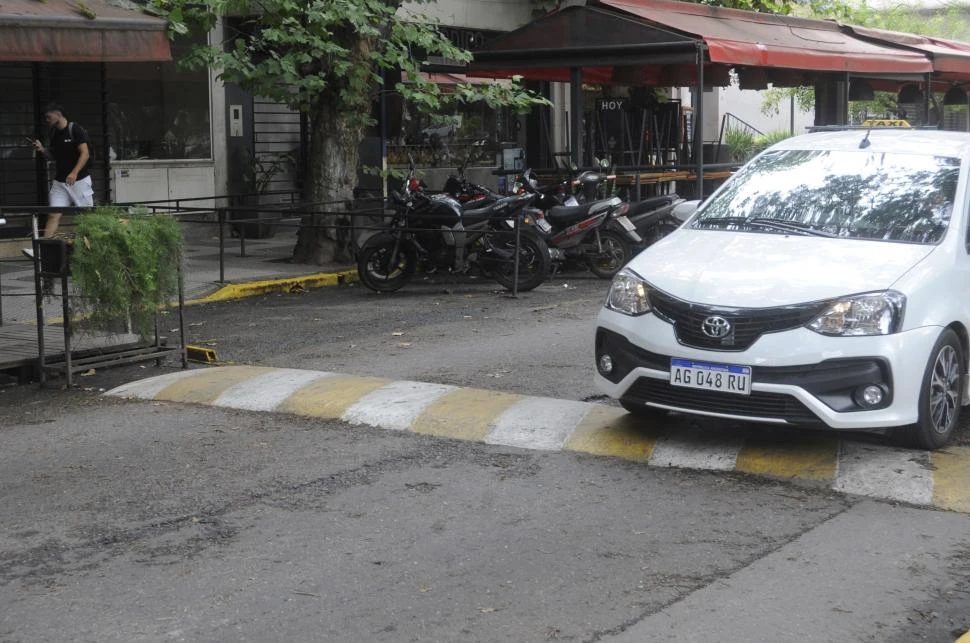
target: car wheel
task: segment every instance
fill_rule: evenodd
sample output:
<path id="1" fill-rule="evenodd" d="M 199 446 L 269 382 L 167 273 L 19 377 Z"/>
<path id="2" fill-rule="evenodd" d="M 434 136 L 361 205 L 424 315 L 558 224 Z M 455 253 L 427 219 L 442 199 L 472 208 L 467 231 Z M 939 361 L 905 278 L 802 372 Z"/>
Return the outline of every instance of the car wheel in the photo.
<path id="1" fill-rule="evenodd" d="M 948 328 L 941 335 L 931 352 L 924 374 L 919 400 L 919 414 L 917 423 L 904 431 L 904 439 L 908 446 L 923 449 L 936 449 L 945 446 L 951 439 L 959 423 L 962 402 L 964 363 L 962 348 L 955 332 Z"/>
<path id="2" fill-rule="evenodd" d="M 621 406 L 629 413 L 637 418 L 651 420 L 659 420 L 668 416 L 670 412 L 665 409 L 649 406 L 643 403 L 632 402 L 624 400 L 619 400 Z"/>

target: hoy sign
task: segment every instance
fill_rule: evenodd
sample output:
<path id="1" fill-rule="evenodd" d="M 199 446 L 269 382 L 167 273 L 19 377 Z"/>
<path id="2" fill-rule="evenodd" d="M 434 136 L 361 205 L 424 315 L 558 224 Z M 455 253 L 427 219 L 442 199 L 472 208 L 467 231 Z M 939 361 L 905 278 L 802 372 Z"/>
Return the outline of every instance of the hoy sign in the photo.
<path id="1" fill-rule="evenodd" d="M 606 98 L 598 100 L 598 107 L 599 111 L 611 111 L 626 110 L 626 99 L 620 98 Z"/>

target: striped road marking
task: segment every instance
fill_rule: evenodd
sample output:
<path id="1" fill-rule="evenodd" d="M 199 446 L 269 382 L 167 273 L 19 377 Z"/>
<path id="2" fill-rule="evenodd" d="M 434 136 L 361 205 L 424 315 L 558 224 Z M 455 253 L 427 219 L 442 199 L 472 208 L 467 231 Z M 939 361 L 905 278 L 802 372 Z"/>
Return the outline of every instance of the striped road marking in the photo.
<path id="1" fill-rule="evenodd" d="M 251 366 L 205 367 L 163 375 L 123 385 L 105 393 L 117 397 L 199 403 L 237 409 L 291 413 L 309 417 L 330 418 L 387 429 L 543 451 L 565 450 L 615 457 L 656 466 L 739 472 L 829 488 L 842 492 L 970 513 L 970 447 L 955 447 L 931 453 L 841 440 L 833 433 L 751 431 L 750 435 L 734 432 L 720 434 L 687 429 L 667 432 L 662 426 L 647 426 L 621 409 L 610 406 L 427 383 L 354 376 L 325 372 Z"/>

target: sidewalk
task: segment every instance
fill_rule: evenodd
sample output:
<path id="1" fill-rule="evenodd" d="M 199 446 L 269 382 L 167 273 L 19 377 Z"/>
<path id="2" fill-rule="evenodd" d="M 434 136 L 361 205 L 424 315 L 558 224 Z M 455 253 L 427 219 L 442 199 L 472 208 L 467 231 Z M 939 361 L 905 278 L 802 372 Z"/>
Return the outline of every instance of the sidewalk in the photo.
<path id="1" fill-rule="evenodd" d="M 265 293 L 338 284 L 356 279 L 356 268 L 351 265 L 335 265 L 317 266 L 289 263 L 296 240 L 296 227 L 279 228 L 274 236 L 262 239 L 245 239 L 245 256 L 241 256 L 241 239 L 231 237 L 227 226 L 225 241 L 224 270 L 225 283 L 220 283 L 219 245 L 218 229 L 215 224 L 185 223 L 183 227 L 186 258 L 184 278 L 184 293 L 187 304 L 230 299 Z M 0 295 L 2 302 L 0 324 L 36 323 L 33 269 L 30 260 L 21 255 L 15 258 L 0 259 Z M 45 299 L 45 312 L 48 318 L 59 318 L 61 314 L 61 299 L 57 296 Z M 59 282 L 54 291 L 59 294 Z M 25 240 L 25 247 L 29 247 L 29 240 Z"/>

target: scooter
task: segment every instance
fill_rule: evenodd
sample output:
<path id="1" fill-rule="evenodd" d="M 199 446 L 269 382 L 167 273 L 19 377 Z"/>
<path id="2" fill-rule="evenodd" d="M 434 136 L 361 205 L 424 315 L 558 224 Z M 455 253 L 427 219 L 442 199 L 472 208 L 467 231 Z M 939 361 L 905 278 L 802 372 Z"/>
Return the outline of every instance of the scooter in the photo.
<path id="1" fill-rule="evenodd" d="M 634 250 L 642 241 L 633 224 L 622 212 L 623 202 L 617 196 L 572 206 L 561 205 L 556 197 L 541 189 L 533 171 L 527 168 L 516 183 L 517 191 L 537 196 L 537 204 L 525 210 L 527 214 L 531 213 L 536 220 L 536 228 L 543 234 L 553 256 L 553 261 L 560 263 L 570 260 L 585 263 L 594 274 L 605 279 L 610 279 L 634 256 Z"/>

